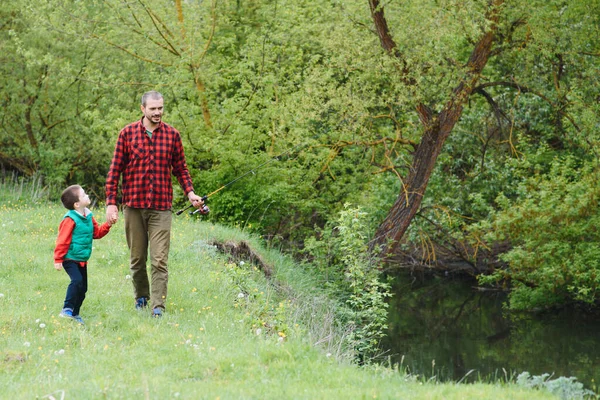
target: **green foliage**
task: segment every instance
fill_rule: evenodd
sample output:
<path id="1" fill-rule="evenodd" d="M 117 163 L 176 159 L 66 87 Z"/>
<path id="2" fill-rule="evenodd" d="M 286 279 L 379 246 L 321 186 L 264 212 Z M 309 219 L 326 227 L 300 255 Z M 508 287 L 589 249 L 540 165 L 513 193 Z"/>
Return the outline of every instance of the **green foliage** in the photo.
<path id="1" fill-rule="evenodd" d="M 517 197 L 512 200 L 502 195 L 497 199 L 500 209 L 494 216 L 487 238 L 490 242 L 510 241 L 514 248 L 501 256 L 510 266 L 505 270 L 496 270 L 493 274 L 481 277 L 479 282 L 486 284 L 510 281 L 512 288 L 509 306 L 514 309 L 527 309 L 560 305 L 573 300 L 593 304 L 597 301 L 600 281 L 600 254 L 596 244 L 600 239 L 598 228 L 600 221 L 598 202 L 600 195 L 597 170 L 572 158 L 557 159 L 551 163 L 551 170 L 548 174 L 527 178 L 517 189 Z"/>
<path id="2" fill-rule="evenodd" d="M 370 361 L 380 349 L 380 343 L 387 329 L 387 298 L 391 296 L 389 283 L 383 282 L 376 260 L 372 259 L 368 251 L 365 220 L 367 215 L 359 208 L 353 208 L 347 203 L 335 223 L 335 227 L 324 234 L 321 240 L 312 239 L 307 241 L 306 251 L 315 257 L 315 264 L 326 278 L 329 286 L 335 295 L 347 305 L 347 309 L 341 308 L 342 316 L 349 326 L 348 342 L 356 352 L 356 358 L 364 362 Z"/>
<path id="3" fill-rule="evenodd" d="M 104 182 L 117 133 L 125 124 L 139 118 L 139 95 L 153 88 L 166 95 L 165 121 L 180 129 L 197 192 L 207 194 L 278 155 L 301 145 L 298 149 L 211 198 L 209 219 L 259 233 L 281 248 L 300 248 L 305 238 L 336 217 L 348 200 L 369 212 L 368 231 L 373 231 L 402 191 L 401 177 L 405 176 L 423 129 L 414 107 L 422 103 L 439 112 L 462 78 L 467 60 L 485 26 L 486 1 L 414 0 L 384 3 L 386 19 L 402 60 L 392 57 L 381 48 L 366 0 L 317 0 L 182 2 L 180 15 L 174 2 L 151 0 L 142 2 L 82 0 L 75 6 L 62 0 L 7 1 L 0 13 L 0 168 L 29 177 L 38 175 L 51 192 L 72 183 L 82 184 L 102 202 Z M 492 55 L 486 66 L 481 87 L 477 87 L 444 148 L 429 185 L 419 217 L 406 238 L 414 244 L 438 242 L 451 248 L 480 241 L 469 225 L 492 223 L 500 192 L 518 207 L 524 196 L 520 186 L 530 177 L 549 173 L 553 159 L 573 157 L 586 163 L 599 152 L 600 105 L 597 96 L 600 11 L 598 2 L 556 0 L 527 2 L 508 0 L 504 4 Z M 573 281 L 568 292 L 591 301 L 594 294 L 590 287 Z M 524 158 L 532 165 L 525 170 L 515 166 Z M 186 198 L 178 190 L 176 207 L 183 206 Z M 561 248 L 560 257 L 573 248 Z"/>

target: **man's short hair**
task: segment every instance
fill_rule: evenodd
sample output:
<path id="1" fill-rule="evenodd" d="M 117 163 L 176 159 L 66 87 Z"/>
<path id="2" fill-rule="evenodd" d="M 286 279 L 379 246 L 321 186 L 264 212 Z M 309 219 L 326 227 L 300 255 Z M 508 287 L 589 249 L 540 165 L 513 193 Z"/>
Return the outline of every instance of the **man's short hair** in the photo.
<path id="1" fill-rule="evenodd" d="M 163 99 L 163 98 L 162 94 L 156 91 L 150 91 L 143 94 L 141 100 L 141 105 L 145 107 L 148 99 L 158 100 Z"/>
<path id="2" fill-rule="evenodd" d="M 80 190 L 83 188 L 79 185 L 71 185 L 63 191 L 61 197 L 61 201 L 65 208 L 72 210 L 74 209 L 74 204 L 79 201 Z"/>

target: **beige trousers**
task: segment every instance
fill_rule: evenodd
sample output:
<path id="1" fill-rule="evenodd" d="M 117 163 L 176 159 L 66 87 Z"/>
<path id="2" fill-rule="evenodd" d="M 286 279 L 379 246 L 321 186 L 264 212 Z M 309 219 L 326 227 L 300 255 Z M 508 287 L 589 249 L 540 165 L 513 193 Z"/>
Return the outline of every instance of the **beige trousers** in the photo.
<path id="1" fill-rule="evenodd" d="M 148 209 L 137 209 L 124 206 L 125 232 L 128 246 L 130 250 L 130 268 L 133 284 L 135 298 L 144 297 L 149 300 L 152 309 L 159 307 L 164 310 L 167 296 L 168 276 L 168 258 L 170 246 L 170 238 L 172 214 L 170 210 L 163 211 Z M 151 286 L 148 279 L 147 266 L 148 251 L 150 255 L 151 271 Z"/>

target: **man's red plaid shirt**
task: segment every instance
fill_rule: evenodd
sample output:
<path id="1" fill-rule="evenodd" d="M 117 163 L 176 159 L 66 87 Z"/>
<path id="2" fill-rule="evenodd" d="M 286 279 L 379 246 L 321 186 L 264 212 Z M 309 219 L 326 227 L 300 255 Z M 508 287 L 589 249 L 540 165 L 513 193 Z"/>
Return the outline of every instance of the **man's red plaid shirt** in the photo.
<path id="1" fill-rule="evenodd" d="M 144 208 L 160 210 L 168 210 L 172 208 L 172 199 L 173 195 L 171 173 L 176 177 L 186 195 L 193 190 L 192 181 L 186 163 L 180 134 L 176 129 L 163 122 L 152 133 L 151 138 L 147 134 L 141 119 L 125 127 L 120 132 L 106 182 L 106 193 L 107 205 L 116 205 L 119 181 L 122 177 L 122 203 L 133 208 Z"/>

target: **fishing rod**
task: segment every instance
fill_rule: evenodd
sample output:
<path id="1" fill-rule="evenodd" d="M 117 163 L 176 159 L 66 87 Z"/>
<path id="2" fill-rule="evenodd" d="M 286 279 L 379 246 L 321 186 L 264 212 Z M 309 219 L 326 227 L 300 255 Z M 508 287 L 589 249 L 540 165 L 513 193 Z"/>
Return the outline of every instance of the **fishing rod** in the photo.
<path id="1" fill-rule="evenodd" d="M 295 149 L 304 145 L 304 143 L 299 143 L 301 144 L 295 146 L 284 152 L 278 155 L 271 158 L 263 163 L 239 176 L 231 181 L 222 186 L 216 190 L 200 198 L 205 202 L 212 196 L 250 174 L 254 174 L 260 169 L 283 156 L 290 153 L 295 150 Z M 199 212 L 206 214 L 210 211 L 206 205 L 205 205 L 190 213 L 190 216 Z M 194 205 L 190 204 L 188 206 L 176 212 L 176 215 L 179 215 L 193 206 Z"/>

